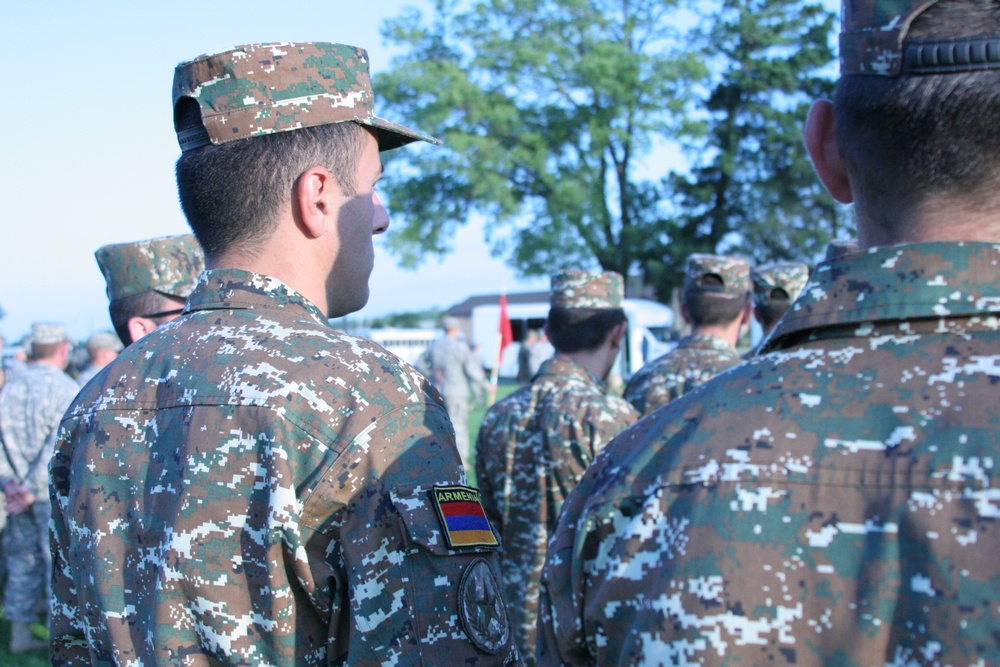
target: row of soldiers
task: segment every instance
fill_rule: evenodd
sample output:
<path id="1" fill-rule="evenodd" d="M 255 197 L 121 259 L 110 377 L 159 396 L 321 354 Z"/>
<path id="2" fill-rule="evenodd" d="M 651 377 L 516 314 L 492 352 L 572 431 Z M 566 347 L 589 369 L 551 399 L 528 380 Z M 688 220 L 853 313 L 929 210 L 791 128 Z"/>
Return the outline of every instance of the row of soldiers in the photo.
<path id="1" fill-rule="evenodd" d="M 562 503 L 604 446 L 639 419 L 743 361 L 735 346 L 753 312 L 767 334 L 787 311 L 806 285 L 810 269 L 804 262 L 778 262 L 752 268 L 743 258 L 696 253 L 687 259 L 681 302 L 682 315 L 692 330 L 672 351 L 645 364 L 628 382 L 622 398 L 607 391 L 606 383 L 626 334 L 623 276 L 614 272 L 564 270 L 551 278 L 550 309 L 545 329 L 555 351 L 527 385 L 490 408 L 483 419 L 475 447 L 475 474 L 486 513 L 500 534 L 505 548 L 500 565 L 515 638 L 526 665 L 535 665 L 536 626 L 543 563 Z"/>
<path id="2" fill-rule="evenodd" d="M 996 109 L 1000 2 L 978 0 L 853 0 L 843 6 L 840 82 L 834 102 L 817 101 L 805 128 L 806 148 L 827 191 L 858 213 L 858 250 L 817 265 L 809 285 L 751 358 L 634 422 L 596 452 L 574 451 L 557 460 L 538 453 L 544 428 L 561 429 L 582 405 L 592 405 L 594 428 L 610 426 L 631 404 L 607 400 L 600 385 L 622 336 L 619 278 L 567 272 L 554 277 L 549 335 L 557 352 L 531 383 L 483 423 L 481 491 L 469 485 L 442 398 L 422 374 L 373 343 L 332 330 L 328 321 L 364 306 L 373 259 L 372 238 L 390 224 L 375 190 L 383 151 L 433 137 L 375 116 L 365 51 L 326 42 L 249 45 L 183 62 L 174 72 L 174 126 L 181 150 L 176 170 L 179 200 L 209 265 L 189 296 L 145 313 L 174 318 L 137 339 L 81 390 L 62 418 L 49 473 L 52 519 L 52 664 L 401 665 L 566 665 L 982 665 L 1000 663 L 996 460 L 1000 284 Z M 555 517 L 540 576 L 506 577 L 502 562 L 537 546 Z M 514 531 L 502 524 L 516 489 L 547 515 Z M 485 444 L 529 415 L 550 415 L 512 448 Z M 580 481 L 545 489 L 562 507 L 541 496 L 534 478 L 551 474 L 545 466 L 575 468 Z M 537 586 L 537 625 L 512 595 L 533 595 Z M 514 454 L 535 457 L 536 467 L 513 467 Z M 531 402 L 552 402 L 552 411 L 520 409 Z"/>

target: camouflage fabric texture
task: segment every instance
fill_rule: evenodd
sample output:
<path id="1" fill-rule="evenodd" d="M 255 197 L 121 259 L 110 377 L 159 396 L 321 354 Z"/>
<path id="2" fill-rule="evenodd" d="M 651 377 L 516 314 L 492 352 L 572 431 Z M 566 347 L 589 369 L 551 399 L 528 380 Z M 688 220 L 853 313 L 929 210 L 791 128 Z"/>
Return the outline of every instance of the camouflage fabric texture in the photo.
<path id="1" fill-rule="evenodd" d="M 253 44 L 235 47 L 218 53 L 204 55 L 176 66 L 173 85 L 173 99 L 176 119 L 180 100 L 194 100 L 201 110 L 202 125 L 194 128 L 175 127 L 182 151 L 273 133 L 344 122 L 354 122 L 374 128 L 378 132 L 380 150 L 389 150 L 417 140 L 440 144 L 438 140 L 426 134 L 375 116 L 367 51 L 348 45 L 317 42 Z"/>
<path id="2" fill-rule="evenodd" d="M 768 304 L 773 300 L 786 301 L 793 301 L 797 298 L 808 281 L 809 275 L 809 266 L 803 262 L 784 261 L 767 264 L 751 269 L 751 277 L 754 303 L 760 306 Z"/>
<path id="3" fill-rule="evenodd" d="M 31 343 L 46 344 L 46 345 L 59 343 L 68 340 L 65 326 L 59 323 L 40 322 L 32 324 L 30 339 Z"/>
<path id="4" fill-rule="evenodd" d="M 842 5 L 842 24 L 840 36 L 840 66 L 842 75 L 861 74 L 893 77 L 899 75 L 902 69 L 903 43 L 912 20 L 938 0 L 843 0 Z"/>
<path id="5" fill-rule="evenodd" d="M 740 363 L 742 359 L 733 346 L 723 339 L 707 334 L 695 334 L 682 338 L 673 350 L 646 364 L 629 379 L 623 395 L 642 415 L 647 415 L 703 384 L 717 375 Z"/>
<path id="6" fill-rule="evenodd" d="M 47 584 L 50 578 L 48 467 L 55 446 L 57 430 L 60 420 L 80 388 L 69 376 L 51 364 L 35 362 L 27 365 L 24 371 L 13 376 L 0 392 L 0 439 L 3 454 L 0 458 L 0 490 L 12 482 L 19 483 L 35 496 L 35 501 L 24 512 L 8 515 L 3 537 L 6 578 L 4 593 L 4 616 L 10 621 L 31 623 L 38 620 L 40 606 L 44 607 L 48 601 Z M 33 333 L 46 343 L 45 333 L 33 326 Z M 65 329 L 59 325 L 61 333 L 54 342 L 65 340 Z"/>
<path id="7" fill-rule="evenodd" d="M 565 502 L 543 575 L 539 663 L 545 665 L 775 665 L 860 667 L 873 665 L 960 666 L 1000 664 L 996 631 L 1000 624 L 1000 531 L 1000 483 L 995 465 L 1000 447 L 1000 244 L 943 242 L 884 247 L 820 265 L 795 307 L 778 326 L 766 352 L 638 423 L 606 447 Z"/>
<path id="8" fill-rule="evenodd" d="M 547 543 L 564 499 L 605 444 L 639 418 L 638 413 L 620 397 L 606 394 L 602 384 L 584 368 L 568 360 L 554 358 L 543 363 L 532 384 L 522 388 L 491 407 L 481 425 L 476 445 L 476 473 L 487 514 L 501 535 L 504 546 L 502 561 L 503 583 L 516 638 L 527 665 L 533 665 L 540 578 Z"/>
<path id="9" fill-rule="evenodd" d="M 108 299 L 113 301 L 136 294 L 154 291 L 170 296 L 186 299 L 193 290 L 200 274 L 205 268 L 205 261 L 202 249 L 192 234 L 185 234 L 125 243 L 111 244 L 100 247 L 95 253 L 96 260 L 105 279 Z"/>
<path id="10" fill-rule="evenodd" d="M 598 272 L 575 269 L 568 269 L 553 275 L 550 280 L 550 306 L 556 308 L 593 309 L 606 309 L 621 308 L 624 297 L 624 280 L 620 274 L 613 272 Z"/>
<path id="11" fill-rule="evenodd" d="M 475 489 L 468 488 L 444 407 L 415 370 L 373 342 L 334 331 L 318 308 L 278 280 L 234 268 L 206 271 L 188 303 L 189 312 L 136 342 L 81 392 L 64 421 L 52 470 L 54 570 L 51 654 L 53 665 L 141 664 L 242 665 L 518 665 L 500 585 L 498 541 L 488 525 Z"/>
<path id="12" fill-rule="evenodd" d="M 685 273 L 685 291 L 693 291 L 716 292 L 720 294 L 736 296 L 748 293 L 750 289 L 750 265 L 747 260 L 735 257 L 696 253 L 689 256 L 686 262 Z M 719 280 L 721 284 L 713 280 L 705 280 L 710 276 Z"/>

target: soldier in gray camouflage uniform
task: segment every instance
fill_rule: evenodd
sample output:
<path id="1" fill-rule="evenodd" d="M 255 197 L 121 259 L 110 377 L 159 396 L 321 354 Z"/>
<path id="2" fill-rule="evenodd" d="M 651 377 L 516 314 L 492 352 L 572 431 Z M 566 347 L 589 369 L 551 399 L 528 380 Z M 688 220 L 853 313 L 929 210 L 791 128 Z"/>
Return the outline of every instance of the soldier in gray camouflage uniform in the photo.
<path id="1" fill-rule="evenodd" d="M 445 317 L 443 323 L 445 334 L 431 343 L 415 364 L 416 368 L 433 383 L 442 395 L 448 414 L 456 433 L 456 445 L 464 461 L 468 462 L 470 447 L 468 420 L 470 409 L 470 401 L 477 402 L 482 400 L 486 390 L 485 374 L 481 363 L 466 341 L 460 338 L 461 328 L 457 318 Z"/>
<path id="2" fill-rule="evenodd" d="M 860 250 L 820 264 L 797 302 L 771 335 L 762 353 L 643 421 L 609 444 L 565 504 L 543 577 L 542 663 L 548 665 L 624 665 L 977 666 L 1000 665 L 1000 530 L 1000 325 L 1000 171 L 1000 140 L 995 111 L 1000 103 L 1000 4 L 975 0 L 853 0 L 844 4 L 840 79 L 834 102 L 817 101 L 806 124 L 805 140 L 818 174 L 835 199 L 856 204 Z"/>
<path id="3" fill-rule="evenodd" d="M 191 233 L 102 246 L 94 254 L 105 280 L 111 320 L 122 343 L 127 346 L 159 326 L 180 316 L 187 298 L 193 290 L 199 276 L 205 267 L 204 254 L 195 237 Z"/>
<path id="4" fill-rule="evenodd" d="M 414 369 L 373 342 L 336 332 L 328 322 L 365 305 L 373 259 L 372 235 L 386 230 L 389 219 L 374 189 L 383 169 L 378 152 L 430 137 L 375 116 L 366 52 L 354 47 L 323 43 L 245 45 L 179 65 L 174 77 L 175 128 L 183 151 L 176 168 L 181 205 L 211 264 L 188 299 L 185 315 L 138 340 L 81 392 L 64 421 L 52 472 L 54 543 L 53 665 L 294 665 L 506 665 L 519 663 L 499 582 L 499 543 L 484 514 L 477 490 L 468 486 L 443 404 Z"/>
<path id="5" fill-rule="evenodd" d="M 746 260 L 734 257 L 694 253 L 687 260 L 681 307 L 682 315 L 692 326 L 691 334 L 681 339 L 672 351 L 648 363 L 630 378 L 623 396 L 643 415 L 649 414 L 742 361 L 735 348 L 742 327 L 750 317 L 750 266 Z"/>
<path id="6" fill-rule="evenodd" d="M 570 270 L 551 277 L 551 307 L 546 329 L 556 349 L 555 357 L 544 362 L 532 382 L 493 406 L 483 420 L 476 445 L 476 471 L 487 513 L 501 533 L 504 546 L 502 561 L 504 584 L 514 630 L 527 664 L 533 665 L 540 575 L 547 543 L 563 500 L 598 452 L 612 438 L 640 417 L 626 400 L 606 393 L 603 384 L 615 360 L 627 324 L 622 307 L 623 281 L 619 274 Z"/>
<path id="7" fill-rule="evenodd" d="M 30 362 L 25 370 L 13 377 L 0 393 L 0 440 L 3 454 L 0 458 L 0 484 L 6 497 L 7 524 L 2 537 L 7 574 L 3 613 L 11 623 L 11 652 L 17 652 L 45 647 L 45 643 L 33 638 L 28 625 L 38 621 L 48 607 L 48 583 L 50 579 L 49 520 L 51 512 L 48 489 L 48 467 L 54 448 L 59 421 L 80 388 L 64 371 L 69 361 L 70 346 L 65 329 L 61 324 L 37 323 L 32 326 Z"/>

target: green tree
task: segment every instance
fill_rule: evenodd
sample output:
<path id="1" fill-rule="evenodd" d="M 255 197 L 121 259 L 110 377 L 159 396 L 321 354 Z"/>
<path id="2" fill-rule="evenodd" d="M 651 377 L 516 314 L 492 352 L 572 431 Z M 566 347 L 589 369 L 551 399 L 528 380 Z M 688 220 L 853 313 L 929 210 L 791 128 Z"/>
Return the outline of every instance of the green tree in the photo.
<path id="1" fill-rule="evenodd" d="M 706 79 L 706 90 L 684 140 L 693 165 L 688 173 L 672 173 L 664 189 L 672 196 L 671 245 L 662 261 L 652 260 L 645 270 L 663 292 L 680 281 L 679 267 L 688 253 L 725 251 L 743 254 L 758 262 L 776 259 L 814 259 L 829 240 L 842 234 L 846 212 L 831 199 L 816 178 L 803 145 L 801 131 L 813 100 L 831 95 L 834 83 L 827 73 L 834 55 L 830 43 L 835 16 L 821 5 L 797 0 L 721 0 L 693 38 L 708 60 L 710 74 Z"/>
<path id="2" fill-rule="evenodd" d="M 787 25 L 773 26 L 778 38 L 767 34 L 768 22 L 760 21 L 761 34 L 730 35 L 736 3 L 697 4 L 710 20 L 706 30 L 695 29 L 705 17 L 671 0 L 437 0 L 429 23 L 414 9 L 386 25 L 385 35 L 405 51 L 375 83 L 390 112 L 444 139 L 446 147 L 389 154 L 386 167 L 392 172 L 386 191 L 394 212 L 394 229 L 387 238 L 389 249 L 404 266 L 416 266 L 425 255 L 447 253 L 456 228 L 478 214 L 484 218 L 490 247 L 525 275 L 545 275 L 564 266 L 597 266 L 627 274 L 641 269 L 664 297 L 676 274 L 676 259 L 690 250 L 714 250 L 743 224 L 737 207 L 752 200 L 752 193 L 736 198 L 736 190 L 763 183 L 801 190 L 754 148 L 770 140 L 770 134 L 799 133 L 801 108 L 791 103 L 807 93 L 801 67 L 816 67 L 829 60 L 829 23 L 823 24 L 820 10 L 801 1 L 759 0 L 753 6 L 787 13 Z M 652 164 L 653 148 L 680 141 L 698 158 L 689 174 L 669 173 L 667 164 Z M 763 116 L 748 126 L 741 105 L 749 101 L 788 116 Z M 739 68 L 764 55 L 768 61 L 757 74 L 731 80 Z M 718 168 L 750 156 L 755 165 Z M 792 75 L 789 81 L 771 76 L 781 66 Z M 774 156 L 787 157 L 787 151 L 775 148 Z M 769 47 L 751 40 L 775 40 Z M 794 126 L 773 127 L 794 118 Z M 705 150 L 718 159 L 700 159 Z"/>

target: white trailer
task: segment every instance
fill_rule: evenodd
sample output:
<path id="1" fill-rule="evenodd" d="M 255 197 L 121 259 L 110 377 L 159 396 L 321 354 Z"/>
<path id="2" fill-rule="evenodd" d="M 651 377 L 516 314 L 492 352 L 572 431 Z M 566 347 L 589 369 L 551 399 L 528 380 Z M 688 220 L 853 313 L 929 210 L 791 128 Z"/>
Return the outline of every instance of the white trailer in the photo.
<path id="1" fill-rule="evenodd" d="M 626 344 L 623 348 L 616 370 L 625 381 L 644 364 L 673 348 L 672 331 L 674 316 L 672 309 L 661 303 L 645 299 L 625 299 L 623 306 L 629 321 Z M 499 339 L 500 306 L 496 303 L 479 305 L 472 308 L 471 325 L 471 339 L 479 347 L 484 367 L 491 370 L 495 366 Z M 548 315 L 549 306 L 547 302 L 509 304 L 507 308 L 508 316 L 515 331 L 525 332 L 530 329 L 541 329 Z M 514 343 L 505 348 L 499 365 L 499 377 L 517 377 L 517 359 L 520 343 Z"/>

